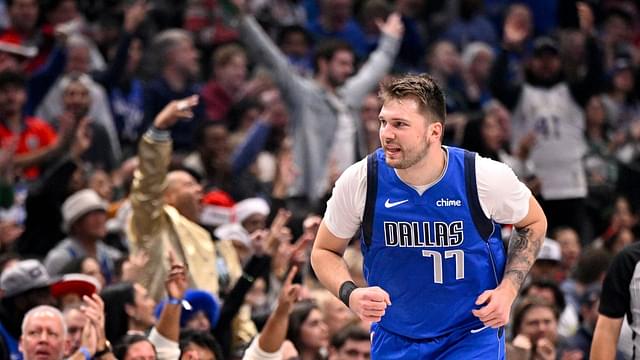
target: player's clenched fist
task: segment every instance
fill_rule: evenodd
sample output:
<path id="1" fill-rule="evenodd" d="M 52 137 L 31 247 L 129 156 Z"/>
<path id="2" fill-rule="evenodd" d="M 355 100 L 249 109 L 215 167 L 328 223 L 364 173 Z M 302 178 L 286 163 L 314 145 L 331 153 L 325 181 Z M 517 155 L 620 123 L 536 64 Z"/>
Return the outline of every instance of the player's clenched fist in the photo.
<path id="1" fill-rule="evenodd" d="M 380 321 L 385 312 L 387 306 L 391 305 L 389 294 L 381 288 L 376 286 L 377 287 L 358 288 L 352 291 L 349 298 L 349 306 L 363 321 L 376 322 Z"/>

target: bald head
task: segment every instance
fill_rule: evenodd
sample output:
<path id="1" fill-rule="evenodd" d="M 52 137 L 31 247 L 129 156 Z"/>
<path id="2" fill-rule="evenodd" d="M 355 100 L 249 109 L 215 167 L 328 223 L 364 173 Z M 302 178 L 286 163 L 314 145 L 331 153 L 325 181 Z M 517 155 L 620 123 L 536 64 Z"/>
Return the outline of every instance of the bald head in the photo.
<path id="1" fill-rule="evenodd" d="M 181 169 L 176 171 L 172 171 L 167 174 L 167 186 L 164 193 L 166 203 L 171 206 L 175 207 L 179 212 L 182 215 L 194 222 L 198 222 L 201 208 L 200 204 L 202 197 L 202 187 L 191 174 Z"/>

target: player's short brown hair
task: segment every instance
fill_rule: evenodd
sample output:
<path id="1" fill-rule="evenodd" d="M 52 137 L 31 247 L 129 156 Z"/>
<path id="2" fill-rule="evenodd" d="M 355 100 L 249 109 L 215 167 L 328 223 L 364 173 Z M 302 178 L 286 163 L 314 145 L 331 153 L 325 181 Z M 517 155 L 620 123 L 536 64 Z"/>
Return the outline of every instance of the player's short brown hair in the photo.
<path id="1" fill-rule="evenodd" d="M 412 98 L 417 101 L 419 108 L 425 115 L 428 118 L 432 117 L 436 121 L 444 125 L 446 113 L 445 100 L 444 94 L 435 80 L 426 74 L 418 75 L 404 75 L 393 77 L 388 80 L 381 83 L 378 96 L 385 102 L 392 100 L 400 100 L 408 98 Z"/>

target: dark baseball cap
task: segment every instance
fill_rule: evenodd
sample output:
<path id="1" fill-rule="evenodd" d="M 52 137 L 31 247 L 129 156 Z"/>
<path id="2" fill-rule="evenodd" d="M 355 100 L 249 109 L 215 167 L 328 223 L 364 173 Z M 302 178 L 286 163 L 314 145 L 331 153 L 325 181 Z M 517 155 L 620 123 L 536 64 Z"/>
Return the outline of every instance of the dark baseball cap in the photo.
<path id="1" fill-rule="evenodd" d="M 533 56 L 539 56 L 545 54 L 552 54 L 557 55 L 560 53 L 558 44 L 556 40 L 550 37 L 546 36 L 542 36 L 535 39 L 533 45 Z"/>

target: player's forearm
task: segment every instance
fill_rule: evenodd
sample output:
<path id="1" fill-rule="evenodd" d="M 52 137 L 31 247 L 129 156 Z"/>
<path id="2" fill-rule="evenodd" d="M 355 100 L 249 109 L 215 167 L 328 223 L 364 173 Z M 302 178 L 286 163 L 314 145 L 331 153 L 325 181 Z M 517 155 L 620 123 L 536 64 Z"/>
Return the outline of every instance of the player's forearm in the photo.
<path id="1" fill-rule="evenodd" d="M 339 297 L 339 287 L 346 281 L 352 281 L 352 278 L 349 272 L 346 264 L 342 256 L 330 250 L 314 247 L 311 256 L 311 264 L 318 278 L 323 285 L 335 295 Z"/>
<path id="2" fill-rule="evenodd" d="M 519 290 L 535 260 L 543 241 L 546 225 L 538 224 L 532 224 L 532 225 L 516 229 L 509 242 L 507 263 L 503 281 L 510 281 L 516 291 Z"/>
<path id="3" fill-rule="evenodd" d="M 617 345 L 623 318 L 610 318 L 599 314 L 594 333 L 590 354 L 590 360 L 613 360 L 616 356 L 616 349 Z"/>

